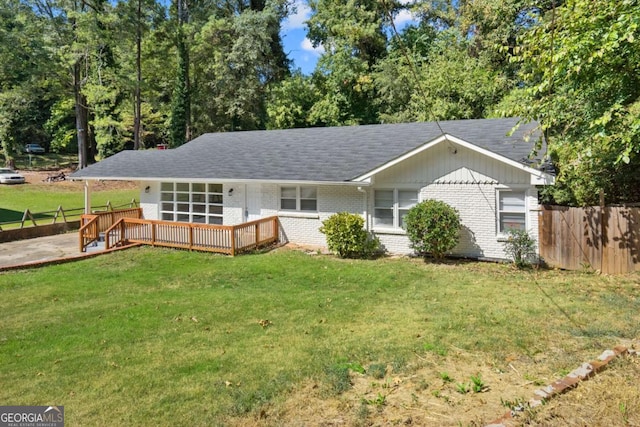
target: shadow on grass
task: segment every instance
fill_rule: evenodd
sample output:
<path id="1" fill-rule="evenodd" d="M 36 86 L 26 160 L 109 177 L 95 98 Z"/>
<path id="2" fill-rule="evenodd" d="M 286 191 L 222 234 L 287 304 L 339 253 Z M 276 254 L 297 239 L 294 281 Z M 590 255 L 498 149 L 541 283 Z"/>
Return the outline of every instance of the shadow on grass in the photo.
<path id="1" fill-rule="evenodd" d="M 437 258 L 429 256 L 425 256 L 423 257 L 415 257 L 422 259 L 423 263 L 433 265 L 452 265 L 450 266 L 458 265 L 462 265 L 476 263 L 480 261 L 474 258 L 460 257 L 451 257 Z"/>
<path id="2" fill-rule="evenodd" d="M 22 218 L 24 213 L 23 211 L 18 211 L 7 209 L 0 208 L 0 223 L 21 221 Z"/>

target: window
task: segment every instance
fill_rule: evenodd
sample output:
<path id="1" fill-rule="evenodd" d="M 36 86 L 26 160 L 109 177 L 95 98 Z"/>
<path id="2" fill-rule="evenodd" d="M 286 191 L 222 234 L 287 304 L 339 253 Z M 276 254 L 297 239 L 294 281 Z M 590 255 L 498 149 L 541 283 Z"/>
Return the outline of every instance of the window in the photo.
<path id="1" fill-rule="evenodd" d="M 205 224 L 223 224 L 223 188 L 222 184 L 189 183 L 174 183 L 166 182 L 161 184 L 161 200 L 160 205 L 161 219 L 170 221 L 200 223 Z"/>
<path id="2" fill-rule="evenodd" d="M 418 192 L 415 190 L 404 190 L 394 189 L 392 190 L 375 190 L 374 197 L 374 226 L 390 228 L 404 228 L 404 218 L 410 209 L 418 203 Z"/>
<path id="3" fill-rule="evenodd" d="M 284 186 L 280 188 L 280 210 L 310 212 L 317 212 L 317 187 L 295 186 Z"/>
<path id="4" fill-rule="evenodd" d="M 498 228 L 500 233 L 505 233 L 511 230 L 526 230 L 526 214 L 525 191 L 498 190 Z"/>

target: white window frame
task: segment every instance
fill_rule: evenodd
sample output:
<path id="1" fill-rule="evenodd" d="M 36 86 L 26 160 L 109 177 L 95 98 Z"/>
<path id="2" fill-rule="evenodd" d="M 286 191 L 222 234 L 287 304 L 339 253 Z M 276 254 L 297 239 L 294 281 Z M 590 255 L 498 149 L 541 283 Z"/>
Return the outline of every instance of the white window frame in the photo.
<path id="1" fill-rule="evenodd" d="M 284 212 L 314 213 L 318 213 L 318 187 L 310 185 L 307 186 L 303 185 L 283 185 L 279 187 L 278 210 Z M 283 197 L 282 193 L 284 189 L 295 189 L 296 194 L 295 197 L 295 209 L 291 208 L 283 208 L 282 205 Z M 302 203 L 306 201 L 315 201 L 315 209 L 304 209 Z M 301 197 L 304 195 L 303 189 L 312 189 L 315 193 L 315 198 L 309 197 Z M 290 200 L 294 200 L 293 196 L 283 199 Z"/>
<path id="2" fill-rule="evenodd" d="M 222 225 L 223 221 L 224 202 L 223 185 L 218 183 L 210 183 L 160 182 L 159 219 L 167 221 Z"/>
<path id="3" fill-rule="evenodd" d="M 393 229 L 392 230 L 404 232 L 405 230 L 401 222 L 401 220 L 408 211 L 420 201 L 420 197 L 419 190 L 412 188 L 405 188 L 400 187 L 396 188 L 380 188 L 374 189 L 374 193 L 372 198 L 373 204 L 373 228 L 376 229 Z M 393 192 L 393 202 L 392 207 L 382 206 L 376 206 L 376 192 Z M 377 221 L 378 218 L 377 213 L 379 209 L 392 210 L 392 224 L 379 224 Z M 410 192 L 415 194 L 415 202 L 407 206 L 400 206 L 400 192 Z"/>
<path id="4" fill-rule="evenodd" d="M 503 230 L 502 223 L 502 214 L 522 214 L 524 218 L 524 231 L 528 230 L 529 226 L 528 211 L 528 191 L 524 188 L 498 188 L 496 191 L 496 229 L 497 235 L 503 237 L 508 234 L 508 230 Z M 513 194 L 522 194 L 523 198 L 523 205 L 521 210 L 507 210 L 501 209 L 501 195 L 510 193 Z"/>

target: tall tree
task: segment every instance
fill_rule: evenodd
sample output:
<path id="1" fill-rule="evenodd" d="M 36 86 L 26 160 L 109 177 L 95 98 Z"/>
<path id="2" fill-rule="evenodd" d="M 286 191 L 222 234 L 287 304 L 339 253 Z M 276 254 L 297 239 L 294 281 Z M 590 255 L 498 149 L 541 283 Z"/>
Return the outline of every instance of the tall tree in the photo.
<path id="1" fill-rule="evenodd" d="M 274 48 L 274 29 L 278 27 L 283 15 L 280 2 L 267 2 L 262 10 L 255 10 L 248 7 L 230 15 L 212 16 L 196 35 L 193 48 L 194 62 L 194 100 L 194 128 L 196 132 L 242 130 L 264 128 L 266 121 L 266 107 L 267 87 L 281 80 L 282 76 L 288 74 L 288 60 L 284 65 L 282 56 L 276 53 L 282 48 Z"/>
<path id="2" fill-rule="evenodd" d="M 142 5 L 142 0 L 137 0 L 136 3 L 136 81 L 134 99 L 134 143 L 133 147 L 135 151 L 141 148 L 141 126 L 142 114 L 141 110 L 142 102 L 141 90 L 142 80 Z"/>
<path id="3" fill-rule="evenodd" d="M 374 123 L 378 121 L 378 113 L 375 102 L 376 95 L 371 74 L 374 66 L 386 53 L 385 23 L 392 3 L 373 0 L 350 0 L 346 1 L 332 0 L 317 0 L 309 3 L 313 13 L 308 22 L 309 38 L 315 46 L 323 45 L 325 52 L 320 59 L 314 78 L 315 83 L 324 94 L 311 111 L 312 121 L 329 125 L 365 123 Z"/>
<path id="4" fill-rule="evenodd" d="M 178 62 L 178 69 L 176 81 L 173 94 L 171 114 L 171 127 L 170 131 L 171 145 L 175 147 L 182 145 L 190 138 L 191 105 L 190 82 L 190 72 L 189 47 L 187 43 L 187 36 L 184 28 L 189 19 L 188 5 L 186 0 L 176 0 L 176 20 L 177 24 L 176 39 Z"/>
<path id="5" fill-rule="evenodd" d="M 60 79 L 65 82 L 66 89 L 70 89 L 75 105 L 76 130 L 78 143 L 78 168 L 82 168 L 95 161 L 95 154 L 96 150 L 94 137 L 90 123 L 90 110 L 84 90 L 88 77 L 88 72 L 92 67 L 92 55 L 97 54 L 100 58 L 100 52 L 104 46 L 99 36 L 104 34 L 101 19 L 106 16 L 105 12 L 106 0 L 97 0 L 93 1 L 83 0 L 31 0 L 33 9 L 48 22 L 48 32 L 50 47 L 54 55 L 50 65 L 60 73 Z"/>
<path id="6" fill-rule="evenodd" d="M 28 6 L 16 0 L 6 0 L 0 11 L 0 141 L 6 165 L 14 167 L 14 156 L 20 145 L 29 142 L 43 142 L 43 131 L 41 124 L 46 118 L 46 112 L 51 102 L 46 90 L 46 76 L 47 70 L 46 55 L 47 49 L 44 38 L 43 22 Z"/>
<path id="7" fill-rule="evenodd" d="M 270 87 L 268 101 L 266 107 L 268 119 L 266 125 L 267 129 L 278 129 L 299 128 L 318 125 L 318 123 L 313 122 L 309 114 L 315 103 L 318 102 L 322 95 L 318 89 L 314 84 L 311 77 L 305 76 L 299 72 L 295 72 L 292 76 Z"/>
<path id="8" fill-rule="evenodd" d="M 432 34 L 427 25 L 423 30 L 415 29 L 411 30 L 402 45 L 391 51 L 388 57 L 378 65 L 375 79 L 380 95 L 379 100 L 382 119 L 389 122 L 463 119 L 480 118 L 487 117 L 514 84 L 503 70 L 494 66 L 486 54 L 473 55 L 470 46 L 475 40 L 460 37 L 456 30 L 449 29 Z M 415 40 L 415 31 L 422 35 Z M 415 43 L 425 43 L 422 48 Z M 414 51 L 409 51 L 407 47 L 413 47 Z"/>

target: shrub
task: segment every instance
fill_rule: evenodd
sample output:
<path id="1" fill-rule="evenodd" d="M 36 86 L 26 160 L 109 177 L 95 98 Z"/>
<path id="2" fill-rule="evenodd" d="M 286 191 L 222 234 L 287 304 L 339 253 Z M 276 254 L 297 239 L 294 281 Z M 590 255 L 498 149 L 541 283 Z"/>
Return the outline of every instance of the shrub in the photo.
<path id="1" fill-rule="evenodd" d="M 411 208 L 405 218 L 406 230 L 412 247 L 418 255 L 424 256 L 430 254 L 437 259 L 443 258 L 446 252 L 454 248 L 458 242 L 461 225 L 459 215 L 457 210 L 444 202 L 435 200 L 426 200 Z"/>
<path id="2" fill-rule="evenodd" d="M 323 221 L 319 231 L 326 235 L 328 249 L 342 258 L 366 258 L 371 257 L 380 251 L 380 244 L 379 240 L 364 229 L 364 219 L 359 215 L 346 212 L 341 212 L 335 214 Z"/>
<path id="3" fill-rule="evenodd" d="M 518 268 L 523 268 L 531 264 L 534 259 L 535 261 L 536 253 L 536 241 L 524 230 L 509 230 L 508 234 L 508 238 L 504 243 L 505 252 Z"/>

